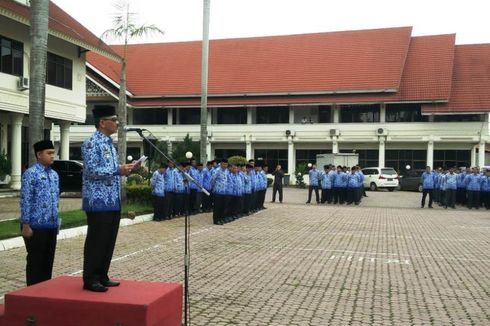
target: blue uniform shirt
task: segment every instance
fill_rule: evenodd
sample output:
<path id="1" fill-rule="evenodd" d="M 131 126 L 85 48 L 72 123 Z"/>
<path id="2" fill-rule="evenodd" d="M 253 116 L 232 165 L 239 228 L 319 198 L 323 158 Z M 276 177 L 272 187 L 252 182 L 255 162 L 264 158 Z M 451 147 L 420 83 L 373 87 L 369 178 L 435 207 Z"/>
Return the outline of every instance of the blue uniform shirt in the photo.
<path id="1" fill-rule="evenodd" d="M 445 186 L 447 190 L 456 190 L 458 186 L 458 175 L 454 173 L 448 173 L 444 176 L 445 180 Z"/>
<path id="2" fill-rule="evenodd" d="M 153 174 L 151 179 L 150 182 L 152 190 L 152 194 L 159 197 L 164 197 L 165 195 L 165 172 L 160 174 L 160 170 L 156 170 Z"/>
<path id="3" fill-rule="evenodd" d="M 321 180 L 321 185 L 322 189 L 331 189 L 332 187 L 332 178 L 330 172 L 330 171 L 326 172 L 322 172 L 320 176 Z"/>
<path id="4" fill-rule="evenodd" d="M 174 190 L 175 193 L 180 193 L 180 194 L 188 192 L 187 191 L 186 186 L 184 183 L 184 177 L 182 173 L 177 168 L 173 170 Z"/>
<path id="5" fill-rule="evenodd" d="M 310 186 L 314 187 L 318 187 L 319 185 L 319 171 L 315 169 L 311 169 L 309 172 L 309 182 Z"/>
<path id="6" fill-rule="evenodd" d="M 481 191 L 486 192 L 490 192 L 490 176 L 485 175 L 483 176 L 482 177 L 482 182 Z"/>
<path id="7" fill-rule="evenodd" d="M 57 173 L 49 167 L 47 168 L 40 163 L 36 163 L 24 172 L 22 176 L 21 197 L 20 201 L 21 215 L 20 220 L 21 224 L 28 224 L 33 229 L 52 229 L 57 228 L 59 223 L 58 218 L 59 182 L 59 178 Z"/>
<path id="8" fill-rule="evenodd" d="M 350 188 L 359 188 L 360 186 L 359 180 L 359 176 L 356 174 L 351 173 L 346 175 L 347 177 L 347 187 Z"/>
<path id="9" fill-rule="evenodd" d="M 465 179 L 466 187 L 467 190 L 472 191 L 480 191 L 481 189 L 482 178 L 480 175 L 471 173 L 473 174 L 468 174 Z"/>
<path id="10" fill-rule="evenodd" d="M 212 176 L 211 182 L 212 188 L 213 193 L 221 195 L 227 195 L 228 187 L 228 176 L 229 172 L 228 169 L 224 169 L 220 168 L 216 170 Z"/>
<path id="11" fill-rule="evenodd" d="M 428 189 L 426 190 L 434 189 L 435 185 L 435 174 L 432 172 L 428 172 L 426 171 L 422 174 L 421 179 L 423 185 L 423 189 Z"/>
<path id="12" fill-rule="evenodd" d="M 166 171 L 164 176 L 165 180 L 165 190 L 167 193 L 170 192 L 174 192 L 174 174 L 173 172 L 174 168 L 170 168 L 169 166 Z"/>
<path id="13" fill-rule="evenodd" d="M 81 147 L 82 158 L 84 162 L 82 194 L 83 200 L 83 209 L 87 212 L 100 212 L 121 211 L 120 196 L 120 176 L 117 155 L 111 138 L 97 130 L 91 137 L 85 140 Z"/>
<path id="14" fill-rule="evenodd" d="M 206 167 L 202 172 L 202 184 L 205 189 L 209 191 L 211 191 L 211 172 Z"/>

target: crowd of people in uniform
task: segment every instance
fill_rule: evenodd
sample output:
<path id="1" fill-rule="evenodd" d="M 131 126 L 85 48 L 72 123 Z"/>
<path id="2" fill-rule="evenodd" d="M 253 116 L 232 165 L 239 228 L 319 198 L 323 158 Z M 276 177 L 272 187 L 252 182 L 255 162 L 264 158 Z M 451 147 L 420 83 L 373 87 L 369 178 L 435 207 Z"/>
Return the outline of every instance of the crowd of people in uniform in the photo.
<path id="1" fill-rule="evenodd" d="M 363 196 L 366 196 L 363 185 L 364 179 L 364 174 L 359 166 L 354 166 L 350 168 L 343 166 L 337 166 L 330 164 L 324 166 L 322 171 L 318 171 L 314 163 L 309 172 L 309 179 L 308 198 L 305 204 L 310 204 L 313 191 L 315 194 L 317 204 L 345 204 L 350 205 L 354 203 L 356 206 L 360 204 Z M 321 188 L 321 197 L 318 193 Z"/>
<path id="2" fill-rule="evenodd" d="M 160 164 L 159 169 L 154 172 L 150 182 L 154 199 L 154 221 L 160 221 L 203 212 L 213 212 L 213 224 L 221 225 L 264 209 L 264 203 L 267 186 L 267 176 L 268 166 L 260 162 L 256 162 L 252 159 L 245 165 L 231 164 L 225 159 L 219 161 L 210 161 L 204 166 L 193 159 L 188 162 L 179 163 L 176 168 L 172 162 Z M 206 194 L 203 189 L 210 194 Z"/>
<path id="3" fill-rule="evenodd" d="M 425 208 L 426 197 L 429 196 L 428 207 L 433 209 L 433 201 L 445 208 L 456 208 L 456 204 L 467 207 L 469 209 L 478 209 L 482 207 L 490 210 L 490 169 L 481 169 L 478 167 L 457 169 L 456 166 L 448 169 L 441 169 L 432 170 L 430 166 L 427 166 L 421 177 L 423 191 L 421 203 L 421 208 Z"/>

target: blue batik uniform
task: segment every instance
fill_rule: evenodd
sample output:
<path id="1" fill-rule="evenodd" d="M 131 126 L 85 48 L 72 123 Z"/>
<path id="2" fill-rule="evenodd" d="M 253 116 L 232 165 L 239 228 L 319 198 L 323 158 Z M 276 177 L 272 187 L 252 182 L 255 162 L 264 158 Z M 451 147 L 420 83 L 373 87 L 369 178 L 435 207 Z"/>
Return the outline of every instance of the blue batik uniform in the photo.
<path id="1" fill-rule="evenodd" d="M 456 190 L 458 186 L 458 175 L 454 173 L 447 173 L 444 178 L 445 182 L 445 186 L 446 190 Z"/>
<path id="2" fill-rule="evenodd" d="M 322 189 L 331 189 L 333 185 L 332 182 L 332 177 L 329 170 L 329 172 L 328 173 L 322 172 L 321 177 L 321 185 Z"/>
<path id="3" fill-rule="evenodd" d="M 24 172 L 22 176 L 21 198 L 20 200 L 21 216 L 20 220 L 21 224 L 28 224 L 33 229 L 57 229 L 59 224 L 58 215 L 59 189 L 59 178 L 57 173 L 49 167 L 46 167 L 39 163 L 36 163 Z"/>
<path id="4" fill-rule="evenodd" d="M 182 173 L 177 169 L 174 169 L 173 172 L 174 188 L 174 192 L 179 194 L 183 194 L 186 193 L 186 187 L 184 183 L 184 177 Z"/>
<path id="5" fill-rule="evenodd" d="M 480 191 L 481 189 L 482 178 L 480 175 L 476 174 L 470 174 L 466 176 L 465 181 L 467 190 L 472 191 Z"/>
<path id="6" fill-rule="evenodd" d="M 221 195 L 227 195 L 228 189 L 228 177 L 229 173 L 228 169 L 226 169 L 218 168 L 214 173 L 211 180 L 212 189 L 213 193 Z"/>
<path id="7" fill-rule="evenodd" d="M 170 168 L 170 166 L 166 171 L 164 177 L 165 186 L 165 190 L 167 193 L 172 192 L 174 192 L 175 185 L 174 176 L 174 168 Z"/>
<path id="8" fill-rule="evenodd" d="M 243 192 L 246 194 L 251 194 L 252 192 L 252 184 L 251 175 L 247 173 L 243 173 L 243 182 L 244 188 Z"/>
<path id="9" fill-rule="evenodd" d="M 202 185 L 207 191 L 211 191 L 211 171 L 206 168 L 207 169 L 203 169 L 202 174 Z"/>
<path id="10" fill-rule="evenodd" d="M 483 177 L 482 175 L 481 191 L 486 192 L 490 192 L 490 177 L 485 175 Z"/>
<path id="11" fill-rule="evenodd" d="M 156 170 L 153 174 L 150 182 L 152 190 L 152 193 L 154 196 L 163 197 L 165 196 L 165 172 L 160 174 L 160 170 Z"/>
<path id="12" fill-rule="evenodd" d="M 318 187 L 319 185 L 319 174 L 318 170 L 314 169 L 313 169 L 309 171 L 309 182 L 310 186 L 314 187 Z"/>
<path id="13" fill-rule="evenodd" d="M 352 174 L 347 174 L 347 188 L 351 188 L 351 189 L 355 188 L 359 188 L 359 179 L 358 175 L 354 174 L 350 173 Z"/>
<path id="14" fill-rule="evenodd" d="M 435 185 L 435 175 L 434 173 L 425 171 L 422 175 L 421 178 L 421 180 L 423 185 L 423 189 L 428 189 L 426 190 L 434 189 Z"/>
<path id="15" fill-rule="evenodd" d="M 191 167 L 189 172 L 188 173 L 195 181 L 196 179 L 197 184 L 201 185 L 202 183 L 202 179 L 199 171 L 197 168 Z M 192 182 L 190 182 L 189 186 L 190 190 L 193 190 L 200 191 L 200 187 L 197 186 L 196 183 Z"/>
<path id="16" fill-rule="evenodd" d="M 84 141 L 81 147 L 82 156 L 84 163 L 82 192 L 83 202 L 83 209 L 87 212 L 109 212 L 121 210 L 120 195 L 120 175 L 116 149 L 114 147 L 112 139 L 97 130 L 91 137 Z"/>

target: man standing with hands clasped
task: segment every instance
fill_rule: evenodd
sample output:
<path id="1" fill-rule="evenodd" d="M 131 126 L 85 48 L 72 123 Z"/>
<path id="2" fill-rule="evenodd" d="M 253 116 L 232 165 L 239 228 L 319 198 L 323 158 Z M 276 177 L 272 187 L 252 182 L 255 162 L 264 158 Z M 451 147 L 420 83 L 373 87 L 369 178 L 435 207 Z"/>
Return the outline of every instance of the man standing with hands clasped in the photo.
<path id="1" fill-rule="evenodd" d="M 109 287 L 118 286 L 120 283 L 109 279 L 108 273 L 118 232 L 121 212 L 121 186 L 120 177 L 128 174 L 139 167 L 140 163 L 118 165 L 118 157 L 110 135 L 116 133 L 119 125 L 118 119 L 115 113 L 115 107 L 100 107 L 93 109 L 94 124 L 97 130 L 90 138 L 86 139 L 82 145 L 81 150 L 84 163 L 82 195 L 83 199 L 83 209 L 86 213 L 88 227 L 84 250 L 83 277 L 83 288 L 90 291 L 99 292 L 106 292 Z"/>
<path id="2" fill-rule="evenodd" d="M 27 252 L 26 277 L 27 286 L 33 285 L 51 279 L 56 246 L 56 239 L 59 226 L 58 213 L 59 187 L 59 178 L 57 173 L 50 167 L 54 159 L 54 147 L 51 141 L 45 140 L 34 144 L 34 149 L 37 162 L 24 172 L 22 179 L 20 207 L 21 207 L 21 231 Z"/>
<path id="3" fill-rule="evenodd" d="M 277 191 L 279 194 L 279 202 L 282 203 L 283 199 L 283 184 L 284 172 L 282 169 L 281 165 L 276 165 L 276 170 L 272 172 L 272 175 L 274 175 L 273 190 L 272 197 L 272 201 L 270 202 L 275 202 L 276 194 Z"/>

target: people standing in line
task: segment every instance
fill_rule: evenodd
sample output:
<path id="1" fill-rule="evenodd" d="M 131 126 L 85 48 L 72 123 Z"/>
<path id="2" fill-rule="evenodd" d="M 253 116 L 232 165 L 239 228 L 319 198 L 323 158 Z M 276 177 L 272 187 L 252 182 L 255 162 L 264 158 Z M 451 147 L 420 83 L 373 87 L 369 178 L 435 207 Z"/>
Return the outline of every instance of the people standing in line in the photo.
<path id="1" fill-rule="evenodd" d="M 252 187 L 253 189 L 252 180 L 252 172 L 253 168 L 250 164 L 246 164 L 245 168 L 244 177 L 244 200 L 243 211 L 244 215 L 248 215 L 251 213 L 252 209 L 252 191 L 253 193 Z"/>
<path id="2" fill-rule="evenodd" d="M 445 195 L 444 208 L 450 207 L 454 209 L 455 209 L 456 197 L 456 195 L 458 187 L 458 176 L 455 172 L 455 167 L 451 167 L 448 173 L 444 175 L 443 179 L 443 183 L 445 187 Z"/>
<path id="3" fill-rule="evenodd" d="M 174 187 L 173 190 L 174 194 L 173 213 L 173 217 L 179 217 L 184 216 L 187 209 L 185 206 L 186 192 L 187 191 L 186 186 L 184 182 L 184 176 L 181 171 L 188 165 L 183 162 L 179 162 L 177 168 L 173 169 L 173 183 Z"/>
<path id="4" fill-rule="evenodd" d="M 358 175 L 356 173 L 356 168 L 354 165 L 351 170 L 351 173 L 347 174 L 347 200 L 346 198 L 347 205 L 352 205 L 350 204 L 355 203 L 355 205 L 359 205 L 360 183 L 360 179 Z"/>
<path id="5" fill-rule="evenodd" d="M 213 223 L 219 225 L 224 225 L 226 196 L 228 195 L 228 173 L 229 175 L 228 166 L 228 161 L 224 158 L 221 162 L 220 167 L 216 169 L 212 175 L 211 184 L 214 198 L 213 215 Z"/>
<path id="6" fill-rule="evenodd" d="M 158 170 L 154 171 L 150 181 L 151 188 L 154 201 L 154 210 L 153 221 L 159 221 L 166 220 L 167 218 L 165 206 L 165 173 L 167 168 L 167 164 L 161 163 Z"/>
<path id="7" fill-rule="evenodd" d="M 128 174 L 139 167 L 139 163 L 135 163 L 119 165 L 117 153 L 110 136 L 117 132 L 119 124 L 114 107 L 96 107 L 93 111 L 94 123 L 97 130 L 92 136 L 84 141 L 81 147 L 81 151 L 84 164 L 82 193 L 83 201 L 83 208 L 87 216 L 87 234 L 84 249 L 83 278 L 83 288 L 90 291 L 99 292 L 105 292 L 109 287 L 118 286 L 119 282 L 110 280 L 108 274 L 118 233 L 121 211 L 121 186 L 120 177 Z"/>
<path id="8" fill-rule="evenodd" d="M 316 164 L 313 164 L 309 172 L 309 180 L 308 195 L 308 199 L 306 203 L 307 205 L 311 202 L 312 193 L 314 190 L 317 204 L 321 203 L 320 202 L 319 191 L 319 173 L 316 168 Z"/>
<path id="9" fill-rule="evenodd" d="M 431 170 L 431 166 L 427 166 L 425 171 L 421 176 L 421 180 L 423 191 L 421 203 L 421 208 L 424 208 L 426 200 L 427 195 L 429 195 L 429 199 L 428 206 L 429 208 L 433 208 L 433 191 L 435 186 L 435 182 L 436 176 Z"/>
<path id="10" fill-rule="evenodd" d="M 487 169 L 485 172 L 484 176 L 482 178 L 482 195 L 484 199 L 484 206 L 488 211 L 490 208 L 490 169 Z"/>
<path id="11" fill-rule="evenodd" d="M 321 201 L 319 201 L 323 204 L 326 202 L 331 205 L 332 199 L 332 182 L 333 180 L 331 172 L 331 166 L 329 163 L 328 165 L 324 165 L 324 170 L 320 175 L 320 184 L 322 189 L 321 196 Z"/>
<path id="12" fill-rule="evenodd" d="M 273 186 L 272 201 L 270 202 L 275 202 L 276 196 L 276 192 L 280 193 L 279 194 L 279 202 L 282 203 L 283 201 L 283 186 L 284 172 L 282 169 L 281 165 L 277 165 L 275 171 L 271 172 L 274 177 Z"/>
<path id="13" fill-rule="evenodd" d="M 473 209 L 471 208 L 479 209 L 480 205 L 480 193 L 482 181 L 482 177 L 480 176 L 477 167 L 472 167 L 472 173 L 465 177 L 465 181 L 467 192 L 467 205 L 468 209 Z"/>
<path id="14" fill-rule="evenodd" d="M 169 220 L 174 217 L 175 194 L 174 187 L 175 189 L 174 172 L 175 168 L 173 162 L 168 161 L 168 166 L 164 175 L 165 191 L 165 205 L 166 215 Z"/>
<path id="15" fill-rule="evenodd" d="M 51 141 L 45 140 L 34 144 L 34 150 L 37 162 L 25 171 L 22 176 L 20 198 L 21 218 L 20 216 L 21 232 L 27 253 L 26 264 L 26 282 L 27 286 L 33 285 L 51 279 L 56 247 L 56 239 L 59 227 L 58 211 L 59 191 L 59 176 L 51 167 L 54 160 L 54 147 Z"/>
<path id="16" fill-rule="evenodd" d="M 202 196 L 202 208 L 203 212 L 208 212 L 212 211 L 212 194 L 211 183 L 211 179 L 212 161 L 208 161 L 206 164 L 206 168 L 203 168 L 202 175 L 202 186 L 211 194 Z"/>

